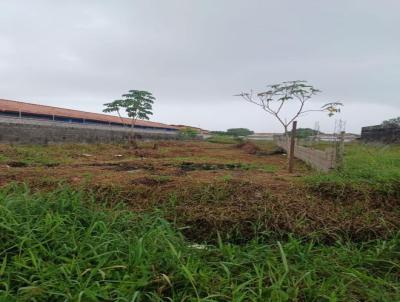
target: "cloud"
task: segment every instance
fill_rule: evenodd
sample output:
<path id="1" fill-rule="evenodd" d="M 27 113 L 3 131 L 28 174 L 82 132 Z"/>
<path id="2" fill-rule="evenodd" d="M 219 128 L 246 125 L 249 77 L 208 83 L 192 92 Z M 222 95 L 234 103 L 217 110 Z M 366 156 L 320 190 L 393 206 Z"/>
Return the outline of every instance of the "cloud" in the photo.
<path id="1" fill-rule="evenodd" d="M 0 97 L 32 101 L 40 103 L 101 111 L 101 104 L 117 97 L 129 89 L 146 89 L 154 93 L 162 111 L 155 115 L 155 119 L 163 119 L 176 123 L 194 123 L 206 128 L 248 125 L 256 130 L 268 131 L 274 124 L 264 123 L 257 108 L 243 107 L 232 95 L 251 89 L 263 89 L 265 85 L 286 80 L 305 79 L 324 92 L 314 102 L 341 100 L 345 103 L 346 118 L 351 119 L 356 132 L 363 125 L 377 122 L 370 114 L 360 115 L 354 108 L 360 105 L 365 112 L 372 112 L 379 108 L 379 118 L 391 117 L 400 114 L 400 106 L 397 89 L 400 78 L 400 41 L 398 37 L 400 2 L 393 0 L 378 1 L 364 0 L 326 2 L 313 0 L 297 1 L 186 0 L 98 1 L 39 1 L 5 0 L 0 3 Z M 303 123 L 314 124 L 314 118 L 307 117 Z M 211 111 L 214 119 L 207 118 Z"/>

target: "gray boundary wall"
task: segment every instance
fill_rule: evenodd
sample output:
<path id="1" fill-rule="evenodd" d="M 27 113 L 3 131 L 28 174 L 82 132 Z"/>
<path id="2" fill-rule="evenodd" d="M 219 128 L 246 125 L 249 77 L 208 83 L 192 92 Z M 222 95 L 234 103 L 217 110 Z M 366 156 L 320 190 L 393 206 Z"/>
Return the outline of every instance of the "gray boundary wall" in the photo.
<path id="1" fill-rule="evenodd" d="M 125 142 L 129 139 L 130 129 L 117 126 L 99 125 L 57 122 L 34 119 L 24 119 L 4 117 L 0 117 L 0 143 L 40 144 L 57 143 L 116 143 Z M 154 140 L 178 139 L 178 132 L 174 131 L 146 129 L 135 128 L 135 136 L 139 139 Z"/>
<path id="2" fill-rule="evenodd" d="M 400 127 L 383 127 L 379 125 L 377 126 L 362 127 L 361 138 L 361 140 L 365 142 L 376 142 L 388 144 L 396 144 L 400 143 Z"/>
<path id="3" fill-rule="evenodd" d="M 335 157 L 335 151 L 332 149 L 328 149 L 325 151 L 318 150 L 306 147 L 300 146 L 296 144 L 295 147 L 294 156 L 299 159 L 303 161 L 310 166 L 315 169 L 320 171 L 327 172 L 335 168 L 336 166 Z M 276 144 L 287 152 L 291 149 L 289 148 L 290 144 L 285 138 L 275 137 L 274 139 Z"/>

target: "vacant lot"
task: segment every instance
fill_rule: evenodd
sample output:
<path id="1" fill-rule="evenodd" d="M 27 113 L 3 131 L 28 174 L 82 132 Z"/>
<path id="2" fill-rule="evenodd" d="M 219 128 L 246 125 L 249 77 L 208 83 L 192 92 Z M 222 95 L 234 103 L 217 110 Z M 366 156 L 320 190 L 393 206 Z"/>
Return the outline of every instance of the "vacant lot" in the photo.
<path id="1" fill-rule="evenodd" d="M 153 143 L 142 143 L 139 149 L 116 145 L 0 146 L 0 243 L 0 296 L 7 301 L 14 299 L 104 301 L 193 301 L 355 301 L 400 300 L 400 254 L 400 149 L 396 147 L 377 147 L 350 145 L 346 150 L 346 163 L 343 170 L 326 174 L 315 173 L 297 161 L 295 174 L 286 173 L 286 158 L 273 144 L 265 143 L 259 146 L 209 143 L 205 142 L 159 142 L 155 147 Z"/>

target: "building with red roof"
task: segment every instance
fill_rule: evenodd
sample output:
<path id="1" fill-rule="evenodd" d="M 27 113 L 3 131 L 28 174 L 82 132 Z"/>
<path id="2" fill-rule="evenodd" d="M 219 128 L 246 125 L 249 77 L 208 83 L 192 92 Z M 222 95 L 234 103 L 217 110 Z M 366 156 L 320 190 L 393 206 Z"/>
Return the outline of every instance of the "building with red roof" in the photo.
<path id="1" fill-rule="evenodd" d="M 26 119 L 32 119 L 49 120 L 58 122 L 87 124 L 120 126 L 131 125 L 131 119 L 127 118 L 122 118 L 115 116 L 104 114 L 94 113 L 76 110 L 29 103 L 10 100 L 0 99 L 0 117 L 14 117 Z M 141 120 L 137 120 L 135 124 L 135 128 L 150 129 L 158 130 L 175 131 L 179 130 L 179 128 L 165 124 L 154 122 Z"/>

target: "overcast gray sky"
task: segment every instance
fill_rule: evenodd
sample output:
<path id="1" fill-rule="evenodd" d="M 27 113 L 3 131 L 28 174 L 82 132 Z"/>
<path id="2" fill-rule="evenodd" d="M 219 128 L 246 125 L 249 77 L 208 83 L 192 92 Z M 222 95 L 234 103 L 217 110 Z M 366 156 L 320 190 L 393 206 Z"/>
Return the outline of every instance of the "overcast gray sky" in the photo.
<path id="1" fill-rule="evenodd" d="M 348 131 L 359 132 L 362 125 L 378 124 L 384 119 L 400 116 L 400 0 L 338 0 L 332 1 L 310 0 L 175 0 L 109 1 L 0 0 L 0 98 L 12 99 L 97 112 L 101 112 L 103 103 L 111 101 L 130 89 L 149 90 L 157 98 L 153 120 L 168 123 L 188 124 L 214 130 L 235 127 L 246 127 L 259 132 L 281 131 L 279 124 L 256 107 L 232 95 L 249 89 L 262 90 L 266 85 L 287 80 L 305 79 L 324 92 L 312 100 L 316 107 L 330 101 L 341 101 L 346 104 L 340 117 L 346 121 Z M 312 127 L 319 120 L 323 131 L 332 131 L 335 119 L 319 113 L 307 115 L 299 121 L 301 127 Z"/>

